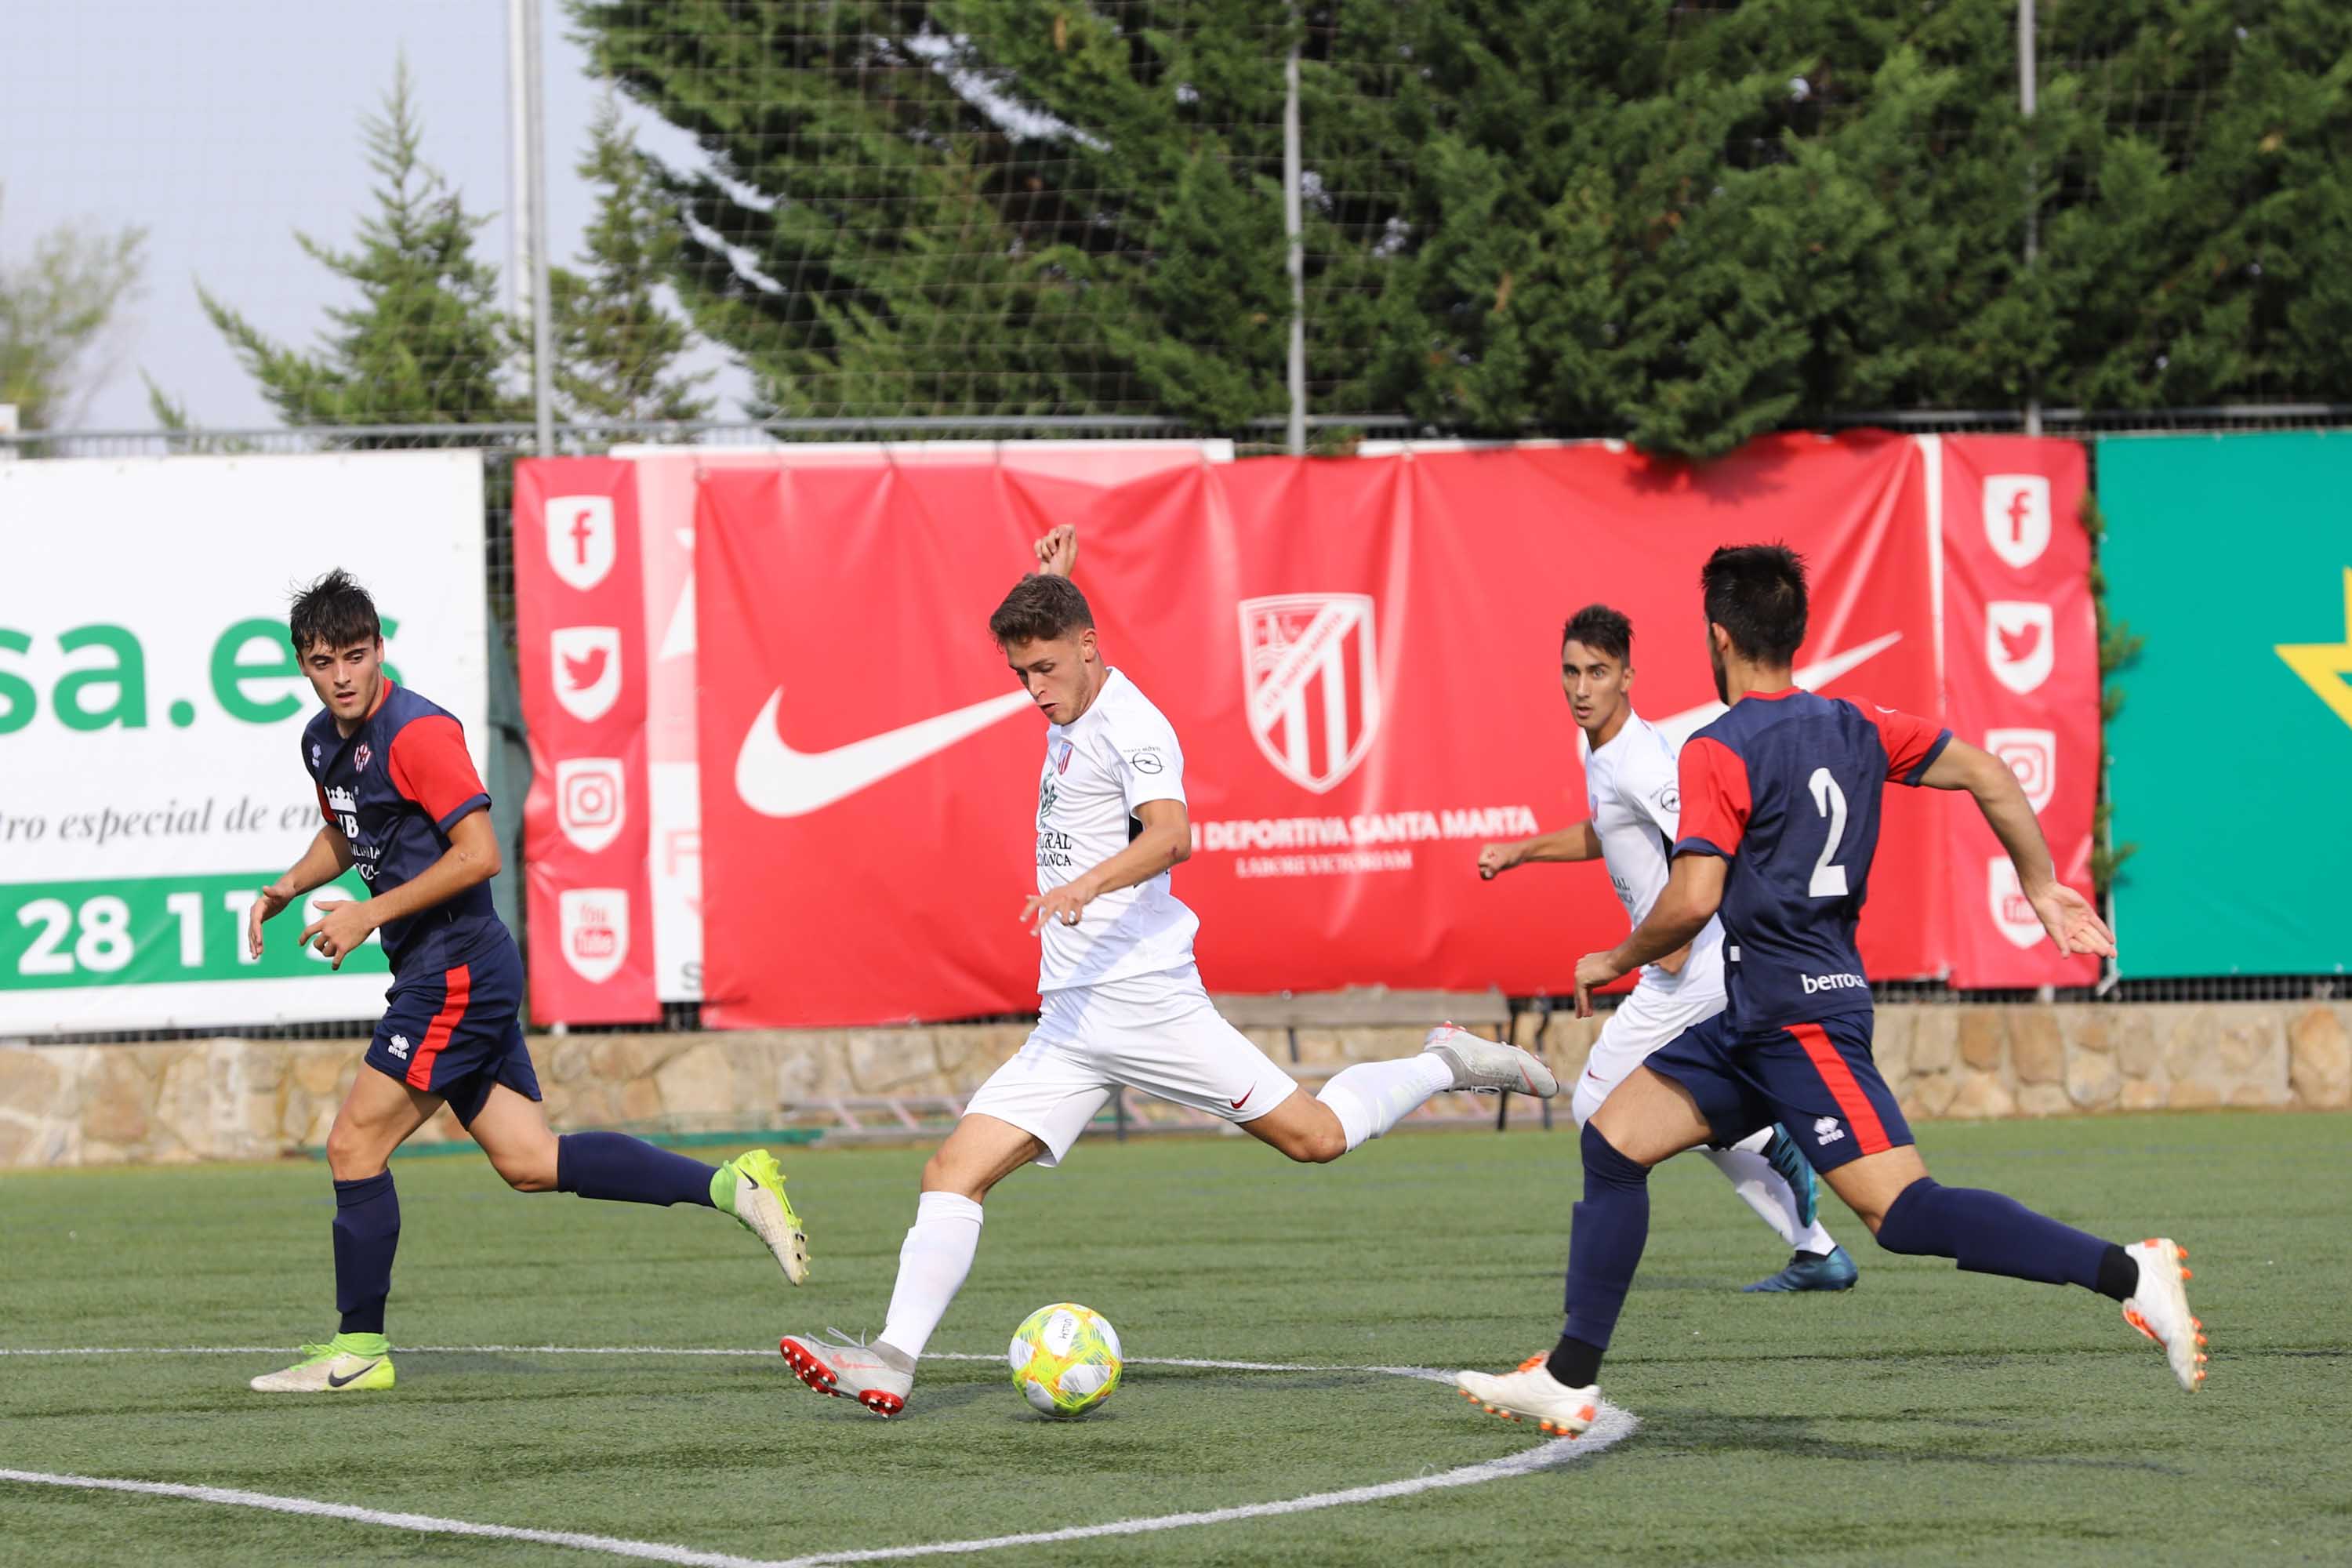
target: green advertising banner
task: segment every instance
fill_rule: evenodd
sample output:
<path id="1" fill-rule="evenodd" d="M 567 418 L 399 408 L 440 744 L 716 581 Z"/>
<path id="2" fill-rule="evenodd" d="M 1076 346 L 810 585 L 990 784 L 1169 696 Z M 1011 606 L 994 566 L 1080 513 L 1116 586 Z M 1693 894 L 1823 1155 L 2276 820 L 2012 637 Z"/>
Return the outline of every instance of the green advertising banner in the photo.
<path id="1" fill-rule="evenodd" d="M 2205 437 L 2110 437 L 2096 443 L 2096 490 L 2108 531 L 2101 548 L 2112 615 L 2147 640 L 2138 659 L 2117 678 L 2126 704 L 2107 732 L 2114 841 L 2137 845 L 2116 884 L 2119 969 L 2126 977 L 2340 973 L 2352 962 L 2352 845 L 2345 806 L 2352 798 L 2352 433 L 2295 432 Z"/>

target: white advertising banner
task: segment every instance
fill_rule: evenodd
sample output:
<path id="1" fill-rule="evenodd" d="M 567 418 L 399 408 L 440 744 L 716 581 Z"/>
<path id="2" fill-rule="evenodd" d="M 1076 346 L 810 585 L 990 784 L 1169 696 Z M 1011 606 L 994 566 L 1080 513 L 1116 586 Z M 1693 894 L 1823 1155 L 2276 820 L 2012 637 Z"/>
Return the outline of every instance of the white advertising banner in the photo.
<path id="1" fill-rule="evenodd" d="M 478 768 L 488 758 L 482 467 L 476 452 L 24 461 L 0 466 L 0 1035 L 365 1019 L 380 1012 L 388 965 L 374 941 L 335 970 L 295 943 L 310 912 L 289 909 L 270 923 L 262 958 L 247 959 L 242 932 L 255 893 L 299 858 L 320 825 L 316 794 L 299 755 L 299 738 L 318 703 L 288 644 L 288 604 L 296 588 L 341 565 L 372 592 L 384 624 L 387 671 L 459 719 Z M 365 896 L 350 875 L 311 900 Z"/>

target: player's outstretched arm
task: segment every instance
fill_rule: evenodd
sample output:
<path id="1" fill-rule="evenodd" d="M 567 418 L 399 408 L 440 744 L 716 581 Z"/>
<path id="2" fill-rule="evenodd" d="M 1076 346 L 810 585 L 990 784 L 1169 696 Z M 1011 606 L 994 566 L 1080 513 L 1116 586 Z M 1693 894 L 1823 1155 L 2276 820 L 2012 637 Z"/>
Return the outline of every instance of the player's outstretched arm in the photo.
<path id="1" fill-rule="evenodd" d="M 1067 577 L 1072 575 L 1077 551 L 1077 536 L 1075 525 L 1058 525 L 1035 542 L 1034 549 L 1040 574 Z"/>
<path id="2" fill-rule="evenodd" d="M 1576 967 L 1578 1016 L 1591 1016 L 1591 991 L 1688 946 L 1715 915 L 1721 903 L 1728 868 L 1727 860 L 1711 854 L 1687 853 L 1674 858 L 1667 883 L 1646 918 L 1613 951 L 1586 955 Z"/>
<path id="3" fill-rule="evenodd" d="M 501 858 L 487 806 L 469 812 L 448 828 L 449 848 L 420 875 L 376 897 L 336 904 L 303 931 L 303 943 L 314 945 L 336 967 L 373 931 L 390 921 L 427 910 L 495 876 L 501 868 Z"/>
<path id="4" fill-rule="evenodd" d="M 1522 840 L 1483 846 L 1476 863 L 1481 879 L 1489 880 L 1517 865 L 1532 862 L 1575 862 L 1601 858 L 1603 850 L 1590 820 L 1569 827 Z"/>
<path id="5" fill-rule="evenodd" d="M 275 882 L 262 889 L 248 911 L 247 936 L 249 954 L 257 960 L 262 951 L 262 924 L 310 891 L 332 881 L 349 868 L 355 859 L 348 839 L 337 826 L 323 825 L 302 857 Z"/>
<path id="6" fill-rule="evenodd" d="M 2062 952 L 2109 956 L 2116 952 L 2112 933 L 2084 896 L 2058 880 L 2047 845 L 2031 805 L 2009 765 L 1982 750 L 1954 738 L 1919 779 L 1927 787 L 1968 791 L 2015 865 L 2022 890 Z"/>
<path id="7" fill-rule="evenodd" d="M 1118 852 L 1079 877 L 1047 892 L 1028 896 L 1019 919 L 1037 932 L 1051 920 L 1068 925 L 1077 925 L 1084 906 L 1100 895 L 1145 882 L 1191 858 L 1192 837 L 1187 808 L 1181 801 L 1161 799 L 1143 802 L 1134 811 L 1144 830 Z"/>

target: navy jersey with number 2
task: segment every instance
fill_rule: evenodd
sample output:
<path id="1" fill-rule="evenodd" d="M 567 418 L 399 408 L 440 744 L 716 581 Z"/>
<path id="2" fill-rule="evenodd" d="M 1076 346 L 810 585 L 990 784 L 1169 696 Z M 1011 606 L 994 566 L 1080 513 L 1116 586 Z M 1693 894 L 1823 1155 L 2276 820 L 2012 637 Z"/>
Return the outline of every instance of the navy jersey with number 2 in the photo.
<path id="1" fill-rule="evenodd" d="M 1951 739 L 1949 731 L 1914 715 L 1791 689 L 1748 696 L 1695 735 L 1680 753 L 1681 831 L 1673 853 L 1717 855 L 1729 862 L 1720 913 L 1727 942 L 1727 1022 L 1743 1035 L 1870 1009 L 1872 1000 L 1853 939 L 1879 832 L 1881 789 L 1890 781 L 1915 786 Z"/>

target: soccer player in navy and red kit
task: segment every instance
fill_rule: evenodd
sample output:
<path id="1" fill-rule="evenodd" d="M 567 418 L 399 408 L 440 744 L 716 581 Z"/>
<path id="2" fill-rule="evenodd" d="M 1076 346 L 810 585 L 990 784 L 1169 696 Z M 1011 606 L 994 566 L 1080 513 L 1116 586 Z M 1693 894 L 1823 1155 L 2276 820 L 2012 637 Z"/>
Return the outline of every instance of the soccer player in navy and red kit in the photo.
<path id="1" fill-rule="evenodd" d="M 1496 1414 L 1536 1419 L 1546 1431 L 1573 1436 L 1590 1426 L 1600 1405 L 1597 1373 L 1646 1242 L 1649 1168 L 1696 1143 L 1728 1144 L 1776 1121 L 1795 1137 L 1822 1177 L 1890 1252 L 1951 1258 L 1964 1269 L 2093 1289 L 2123 1302 L 2126 1321 L 2161 1346 L 2180 1385 L 2193 1392 L 2204 1378 L 2203 1338 L 2185 1300 L 2185 1251 L 2165 1237 L 2121 1247 L 2040 1215 L 1996 1192 L 1942 1187 L 1928 1175 L 1900 1109 L 1872 1059 L 1872 1000 L 1853 940 L 1879 830 L 1880 793 L 1887 783 L 1969 791 L 2015 864 L 2024 892 L 2062 952 L 2112 955 L 2113 937 L 2084 898 L 2058 881 L 2034 814 L 2007 765 L 1924 719 L 1797 689 L 1790 670 L 1808 618 L 1802 562 L 1783 545 L 1718 549 L 1701 573 L 1711 659 L 1726 713 L 1694 736 L 1679 756 L 1681 815 L 1668 885 L 1642 925 L 1612 952 L 1589 954 L 1577 966 L 1579 1014 L 1590 1016 L 1590 992 L 1684 944 L 1719 912 L 1726 941 L 1727 1007 L 1651 1055 L 1588 1121 L 1582 1133 L 1585 1197 L 1574 1208 L 1563 1332 L 1556 1347 L 1509 1374 L 1459 1373 L 1461 1391 Z"/>
<path id="2" fill-rule="evenodd" d="M 616 1132 L 552 1134 L 520 1024 L 524 978 L 513 940 L 493 910 L 488 883 L 501 867 L 485 793 L 454 717 L 384 676 L 379 616 L 365 591 L 338 570 L 304 590 L 293 603 L 289 629 L 297 658 L 325 707 L 305 729 L 300 745 L 325 820 L 303 858 L 257 897 L 248 920 L 248 950 L 259 955 L 264 921 L 355 866 L 371 896 L 331 905 L 299 938 L 335 964 L 376 933 L 394 970 L 385 1012 L 327 1138 L 337 1203 L 332 1233 L 340 1331 L 290 1367 L 251 1380 L 261 1392 L 341 1392 L 393 1387 L 395 1377 L 383 1318 L 401 1215 L 387 1157 L 446 1102 L 517 1191 L 565 1191 L 597 1199 L 722 1208 L 761 1237 L 794 1284 L 806 1277 L 806 1243 L 772 1156 L 755 1150 L 715 1168 Z"/>

